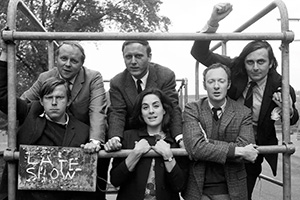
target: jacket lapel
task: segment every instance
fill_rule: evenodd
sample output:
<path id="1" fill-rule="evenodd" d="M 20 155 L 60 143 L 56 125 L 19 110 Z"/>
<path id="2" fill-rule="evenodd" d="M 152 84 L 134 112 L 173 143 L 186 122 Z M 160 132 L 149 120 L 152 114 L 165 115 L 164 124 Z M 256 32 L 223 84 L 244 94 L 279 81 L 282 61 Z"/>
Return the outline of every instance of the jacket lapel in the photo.
<path id="1" fill-rule="evenodd" d="M 129 72 L 127 70 L 125 80 L 125 93 L 127 96 L 129 100 L 132 105 L 133 106 L 135 102 L 135 100 L 138 94 L 137 91 L 135 83 Z"/>
<path id="2" fill-rule="evenodd" d="M 72 88 L 71 95 L 72 93 L 71 102 L 73 102 L 74 101 L 81 90 L 82 89 L 82 85 L 83 85 L 85 81 L 85 76 L 84 78 L 85 70 L 83 66 L 80 70 L 79 74 L 77 75 L 76 79 Z"/>
<path id="3" fill-rule="evenodd" d="M 229 124 L 233 118 L 235 114 L 234 107 L 233 109 L 232 101 L 228 98 L 227 97 L 227 101 L 224 112 L 222 115 L 220 124 L 219 131 L 221 133 L 226 133 L 226 126 L 227 128 Z M 225 134 L 221 134 L 220 136 L 219 134 L 219 139 L 222 140 L 224 140 L 224 137 L 227 135 Z"/>
<path id="4" fill-rule="evenodd" d="M 277 88 L 276 84 L 273 83 L 271 75 L 269 77 L 268 75 L 267 81 L 264 92 L 262 101 L 261 108 L 259 115 L 258 124 L 260 124 L 266 116 L 267 112 L 270 107 L 271 102 L 272 104 L 272 99 L 273 91 L 276 91 L 277 89 Z"/>
<path id="5" fill-rule="evenodd" d="M 157 78 L 158 80 L 156 72 L 151 62 L 149 65 L 149 73 L 146 85 L 146 88 L 156 88 L 157 86 Z"/>
<path id="6" fill-rule="evenodd" d="M 201 106 L 200 104 L 201 111 L 198 113 L 200 113 L 200 117 L 199 117 L 202 128 L 204 129 L 206 133 L 208 138 L 211 138 L 212 128 L 212 115 L 211 110 L 208 103 L 208 99 L 206 98 L 200 101 Z"/>

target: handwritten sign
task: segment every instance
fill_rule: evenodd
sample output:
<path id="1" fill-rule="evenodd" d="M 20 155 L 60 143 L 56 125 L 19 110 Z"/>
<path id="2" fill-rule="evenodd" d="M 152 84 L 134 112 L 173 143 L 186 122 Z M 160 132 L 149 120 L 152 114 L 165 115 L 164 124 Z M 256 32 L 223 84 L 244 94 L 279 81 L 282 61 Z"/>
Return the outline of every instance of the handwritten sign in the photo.
<path id="1" fill-rule="evenodd" d="M 97 163 L 97 154 L 85 154 L 81 148 L 65 147 L 43 146 L 21 145 L 20 149 L 18 177 L 18 189 L 23 190 L 45 190 L 68 191 L 96 191 Z"/>

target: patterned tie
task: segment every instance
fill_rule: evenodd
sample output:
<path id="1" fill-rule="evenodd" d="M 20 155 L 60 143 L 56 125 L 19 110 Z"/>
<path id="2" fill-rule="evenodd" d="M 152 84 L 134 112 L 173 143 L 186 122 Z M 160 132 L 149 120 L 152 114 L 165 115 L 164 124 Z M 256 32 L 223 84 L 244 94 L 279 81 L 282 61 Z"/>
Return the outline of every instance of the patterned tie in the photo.
<path id="1" fill-rule="evenodd" d="M 217 122 L 219 119 L 217 111 L 222 109 L 220 107 L 218 108 L 213 107 L 212 109 L 213 113 L 213 117 Z"/>
<path id="2" fill-rule="evenodd" d="M 155 159 L 152 159 L 151 165 L 146 186 L 145 190 L 144 199 L 145 200 L 156 200 L 156 192 L 155 175 Z"/>
<path id="3" fill-rule="evenodd" d="M 136 82 L 137 84 L 137 89 L 138 95 L 141 91 L 142 93 L 142 87 L 141 86 L 142 82 L 139 78 Z"/>
<path id="4" fill-rule="evenodd" d="M 245 98 L 244 105 L 251 109 L 252 109 L 253 101 L 253 87 L 257 85 L 257 83 L 253 81 L 251 81 Z"/>

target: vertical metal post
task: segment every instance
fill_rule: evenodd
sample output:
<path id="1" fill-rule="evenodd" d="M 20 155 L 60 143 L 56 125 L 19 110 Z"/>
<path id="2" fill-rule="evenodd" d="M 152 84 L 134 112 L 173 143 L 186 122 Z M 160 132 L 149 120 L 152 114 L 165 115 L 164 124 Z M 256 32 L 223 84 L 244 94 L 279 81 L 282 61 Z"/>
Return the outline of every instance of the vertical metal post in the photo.
<path id="1" fill-rule="evenodd" d="M 47 47 L 48 51 L 48 70 L 52 69 L 53 67 L 54 69 L 54 42 L 52 41 L 48 41 L 48 49 Z"/>
<path id="2" fill-rule="evenodd" d="M 16 151 L 16 57 L 16 53 L 15 44 L 11 43 L 7 45 L 7 50 L 8 84 L 8 100 L 9 98 L 8 105 L 8 149 L 12 151 Z M 8 200 L 16 200 L 16 175 L 17 173 L 16 168 L 16 162 L 8 162 Z M 7 18 L 7 24 L 10 30 L 15 30 L 16 28 L 17 4 L 18 6 L 19 1 L 13 1 L 11 0 L 8 5 Z"/>
<path id="3" fill-rule="evenodd" d="M 282 91 L 283 105 L 282 109 L 283 113 L 283 121 L 282 128 L 283 132 L 282 139 L 283 144 L 290 144 L 290 123 L 289 96 L 289 42 L 283 39 L 281 48 L 282 54 Z M 287 153 L 283 153 L 283 180 L 283 200 L 291 200 L 291 154 Z M 285 32 L 289 31 L 289 25 L 288 14 L 287 9 L 282 0 L 277 0 L 273 3 L 275 3 L 279 9 L 281 18 L 281 32 Z"/>
<path id="4" fill-rule="evenodd" d="M 222 55 L 227 55 L 227 46 L 226 42 L 222 42 L 221 45 L 222 43 Z"/>
<path id="5" fill-rule="evenodd" d="M 15 45 L 10 43 L 7 47 L 8 75 L 8 100 L 9 98 L 8 105 L 8 148 L 11 152 L 16 150 L 16 68 L 15 49 Z M 15 189 L 16 183 L 16 163 L 14 162 L 8 162 L 8 200 L 12 200 L 16 199 L 16 187 Z"/>
<path id="6" fill-rule="evenodd" d="M 196 62 L 195 69 L 195 100 L 199 100 L 200 96 L 199 95 L 199 88 L 200 90 L 199 85 L 199 62 Z"/>
<path id="7" fill-rule="evenodd" d="M 288 60 L 289 54 L 289 45 L 287 42 L 283 42 L 282 45 L 282 71 L 283 79 L 282 77 L 283 107 L 283 123 L 282 128 L 283 132 L 282 141 L 283 144 L 289 144 L 290 142 L 290 116 L 289 103 L 290 105 L 289 98 L 289 58 Z M 291 198 L 291 155 L 288 153 L 283 153 L 283 186 L 284 184 L 283 191 L 283 198 L 286 200 L 290 200 Z"/>
<path id="8" fill-rule="evenodd" d="M 184 92 L 185 90 L 185 94 L 184 97 L 185 95 L 184 103 L 185 105 L 188 101 L 188 80 L 189 79 L 185 78 L 185 88 Z"/>
<path id="9" fill-rule="evenodd" d="M 182 110 L 183 109 L 184 103 L 183 98 L 184 100 L 183 93 L 183 89 L 182 85 L 185 84 L 182 82 L 184 82 L 183 78 L 181 81 L 181 85 L 179 91 L 179 106 Z"/>

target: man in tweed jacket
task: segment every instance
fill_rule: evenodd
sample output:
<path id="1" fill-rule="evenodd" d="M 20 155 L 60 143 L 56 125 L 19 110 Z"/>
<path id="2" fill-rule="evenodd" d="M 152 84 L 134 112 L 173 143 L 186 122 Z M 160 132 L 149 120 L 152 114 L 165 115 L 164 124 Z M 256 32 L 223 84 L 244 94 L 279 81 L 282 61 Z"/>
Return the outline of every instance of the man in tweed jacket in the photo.
<path id="1" fill-rule="evenodd" d="M 227 97 L 227 91 L 230 86 L 230 69 L 224 65 L 217 63 L 205 69 L 203 74 L 204 82 L 204 87 L 207 91 L 208 96 L 196 102 L 188 103 L 185 108 L 183 116 L 184 121 L 183 126 L 183 138 L 186 149 L 189 155 L 192 159 L 186 191 L 183 194 L 184 198 L 188 200 L 222 199 L 223 200 L 243 200 L 247 199 L 247 187 L 245 167 L 243 161 L 255 162 L 258 152 L 255 148 L 253 131 L 252 124 L 251 110 L 239 103 Z M 216 112 L 216 116 L 213 117 L 212 108 L 222 108 Z"/>

